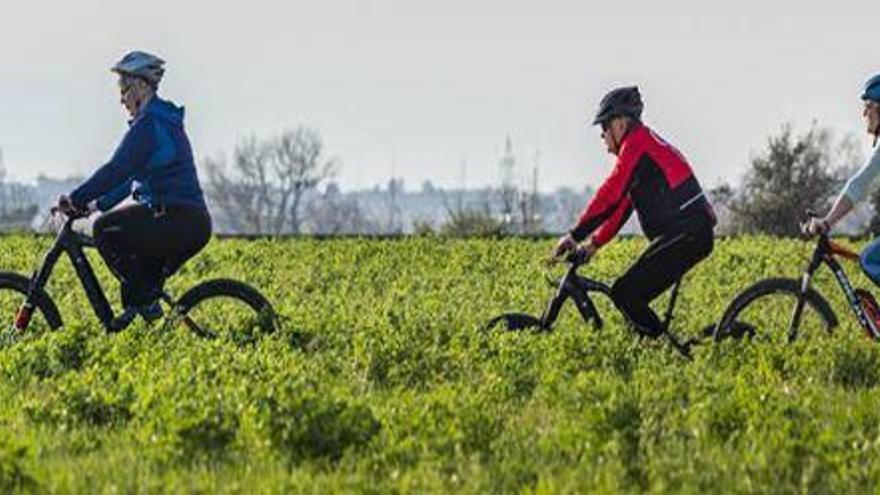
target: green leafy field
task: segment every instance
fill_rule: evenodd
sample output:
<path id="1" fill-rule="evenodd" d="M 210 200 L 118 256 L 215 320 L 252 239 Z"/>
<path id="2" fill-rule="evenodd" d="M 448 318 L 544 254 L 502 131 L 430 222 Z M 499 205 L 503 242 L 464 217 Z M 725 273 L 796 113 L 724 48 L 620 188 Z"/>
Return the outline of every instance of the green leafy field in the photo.
<path id="1" fill-rule="evenodd" d="M 0 351 L 0 488 L 44 491 L 364 492 L 746 492 L 877 493 L 880 481 L 880 350 L 862 336 L 827 272 L 816 281 L 843 321 L 835 336 L 805 339 L 791 346 L 731 342 L 697 348 L 695 362 L 687 363 L 661 341 L 639 341 L 606 300 L 599 303 L 607 324 L 600 332 L 582 325 L 569 305 L 552 335 L 485 333 L 480 326 L 492 315 L 509 309 L 539 312 L 551 291 L 543 280 L 541 262 L 553 240 L 455 240 L 418 238 L 402 240 L 266 241 L 214 241 L 168 285 L 177 294 L 198 280 L 219 276 L 240 278 L 263 290 L 282 315 L 282 330 L 255 345 L 199 340 L 182 327 L 168 331 L 138 323 L 119 335 L 103 335 L 67 262 L 60 263 L 49 288 L 67 323 L 63 331 L 32 336 Z M 750 238 L 718 242 L 711 258 L 685 279 L 674 329 L 690 334 L 716 320 L 734 293 L 763 276 L 798 275 L 811 248 L 803 242 Z M 0 268 L 30 272 L 50 241 L 15 235 L 0 239 Z M 641 239 L 615 241 L 581 272 L 609 281 L 645 246 Z M 848 267 L 858 286 L 869 286 L 855 266 Z"/>

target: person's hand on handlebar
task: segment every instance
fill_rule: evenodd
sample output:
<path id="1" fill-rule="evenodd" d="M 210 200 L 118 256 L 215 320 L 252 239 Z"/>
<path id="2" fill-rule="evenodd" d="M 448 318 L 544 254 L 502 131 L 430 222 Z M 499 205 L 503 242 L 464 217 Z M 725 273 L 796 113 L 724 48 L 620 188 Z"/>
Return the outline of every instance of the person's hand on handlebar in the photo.
<path id="1" fill-rule="evenodd" d="M 59 212 L 71 217 L 85 217 L 96 211 L 94 202 L 91 203 L 83 210 L 76 207 L 67 195 L 62 194 L 58 198 L 55 205 L 52 209 L 53 212 Z"/>
<path id="2" fill-rule="evenodd" d="M 831 224 L 825 218 L 815 217 L 811 217 L 809 221 L 802 225 L 802 230 L 804 234 L 813 237 L 819 235 L 828 234 L 831 229 Z"/>
<path id="3" fill-rule="evenodd" d="M 588 261 L 596 253 L 597 247 L 589 240 L 579 246 L 570 233 L 560 237 L 553 251 L 553 258 L 557 259 L 576 252 L 582 256 L 583 256 L 584 262 Z"/>
<path id="4" fill-rule="evenodd" d="M 560 237 L 553 251 L 552 256 L 553 258 L 557 258 L 561 257 L 570 252 L 574 251 L 577 247 L 577 243 L 571 235 L 572 234 L 568 233 Z"/>

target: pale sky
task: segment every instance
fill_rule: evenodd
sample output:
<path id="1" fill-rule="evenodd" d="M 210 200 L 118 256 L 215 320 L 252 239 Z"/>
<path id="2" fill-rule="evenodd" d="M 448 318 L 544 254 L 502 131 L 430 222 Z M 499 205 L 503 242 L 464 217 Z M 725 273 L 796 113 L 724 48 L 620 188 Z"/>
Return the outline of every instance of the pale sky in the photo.
<path id="1" fill-rule="evenodd" d="M 338 179 L 344 188 L 363 187 L 386 181 L 392 172 L 413 189 L 429 178 L 442 187 L 460 184 L 462 156 L 466 156 L 468 186 L 496 183 L 505 137 L 511 135 L 524 180 L 538 151 L 541 188 L 598 184 L 613 162 L 603 149 L 596 129 L 586 124 L 602 94 L 616 85 L 639 84 L 646 102 L 645 121 L 687 155 L 704 185 L 740 178 L 751 155 L 787 120 L 803 131 L 814 119 L 841 134 L 854 132 L 868 150 L 869 140 L 861 125 L 859 92 L 864 79 L 880 70 L 879 10 L 875 2 L 740 1 L 736 2 L 634 1 L 403 0 L 247 1 L 240 2 L 151 0 L 147 2 L 6 0 L 0 16 L 0 145 L 10 175 L 30 180 L 40 173 L 54 175 L 87 174 L 106 160 L 127 128 L 114 77 L 107 69 L 128 50 L 140 49 L 157 53 L 168 61 L 161 95 L 187 107 L 187 127 L 197 157 L 227 152 L 245 135 L 268 135 L 303 123 L 320 129 L 328 152 L 343 163 Z"/>

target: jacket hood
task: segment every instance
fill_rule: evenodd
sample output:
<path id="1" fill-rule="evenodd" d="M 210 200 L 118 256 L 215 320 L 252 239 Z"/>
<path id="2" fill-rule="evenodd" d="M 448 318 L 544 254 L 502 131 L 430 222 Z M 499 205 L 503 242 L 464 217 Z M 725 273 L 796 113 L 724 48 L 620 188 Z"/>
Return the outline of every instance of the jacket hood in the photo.
<path id="1" fill-rule="evenodd" d="M 178 106 L 171 102 L 163 99 L 155 95 L 147 105 L 143 112 L 155 116 L 167 122 L 178 126 L 182 126 L 185 113 L 185 107 Z"/>

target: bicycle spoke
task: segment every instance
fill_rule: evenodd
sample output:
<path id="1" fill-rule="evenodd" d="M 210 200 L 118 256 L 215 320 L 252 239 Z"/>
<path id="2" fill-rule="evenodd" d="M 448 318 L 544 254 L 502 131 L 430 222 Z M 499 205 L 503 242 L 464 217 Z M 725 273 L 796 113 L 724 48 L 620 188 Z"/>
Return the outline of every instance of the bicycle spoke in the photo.
<path id="1" fill-rule="evenodd" d="M 182 316 L 183 321 L 185 324 L 192 332 L 201 337 L 209 339 L 214 339 L 218 336 L 209 329 L 200 325 L 188 314 Z"/>
<path id="2" fill-rule="evenodd" d="M 789 343 L 793 337 L 797 340 L 811 339 L 824 336 L 827 332 L 824 322 L 819 314 L 808 305 L 804 305 L 802 309 L 798 311 L 798 300 L 795 294 L 771 293 L 753 300 L 738 313 L 735 321 L 739 324 L 753 328 L 755 332 L 753 339 L 760 342 L 775 343 Z"/>
<path id="3" fill-rule="evenodd" d="M 202 301 L 182 316 L 183 323 L 194 333 L 200 337 L 212 339 L 221 338 L 241 344 L 256 342 L 269 324 L 273 324 L 266 319 L 271 319 L 270 311 L 256 311 L 242 301 L 229 297 L 214 297 L 209 299 Z"/>

